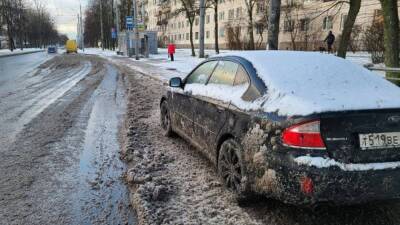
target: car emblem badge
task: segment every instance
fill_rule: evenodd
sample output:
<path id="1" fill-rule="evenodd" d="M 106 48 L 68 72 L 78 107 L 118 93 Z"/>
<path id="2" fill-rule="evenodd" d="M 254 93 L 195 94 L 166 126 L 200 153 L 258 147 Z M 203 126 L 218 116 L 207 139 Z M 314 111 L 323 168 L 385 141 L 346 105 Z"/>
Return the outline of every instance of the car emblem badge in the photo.
<path id="1" fill-rule="evenodd" d="M 387 121 L 390 123 L 399 123 L 400 121 L 400 116 L 391 116 L 389 117 L 388 117 Z"/>

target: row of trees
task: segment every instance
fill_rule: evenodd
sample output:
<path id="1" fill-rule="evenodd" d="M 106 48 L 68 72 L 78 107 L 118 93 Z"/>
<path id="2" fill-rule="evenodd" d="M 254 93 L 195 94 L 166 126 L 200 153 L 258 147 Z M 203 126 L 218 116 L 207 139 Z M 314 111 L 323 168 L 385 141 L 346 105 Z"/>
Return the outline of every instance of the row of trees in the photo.
<path id="1" fill-rule="evenodd" d="M 30 3 L 29 5 L 23 0 L 0 0 L 0 20 L 4 24 L 0 24 L 1 33 L 5 33 L 8 40 L 8 46 L 11 51 L 17 48 L 32 47 L 43 48 L 51 44 L 55 44 L 66 39 L 66 35 L 59 35 L 56 29 L 55 24 L 45 6 L 40 0 L 33 0 L 33 7 Z"/>
<path id="2" fill-rule="evenodd" d="M 87 7 L 85 11 L 85 18 L 84 25 L 85 37 L 84 41 L 86 45 L 91 46 L 99 46 L 99 42 L 102 48 L 115 49 L 116 43 L 112 38 L 111 33 L 111 29 L 115 27 L 117 16 L 115 10 L 114 0 L 90 0 Z M 122 16 L 125 17 L 127 8 L 131 6 L 131 1 L 122 0 L 120 6 L 121 17 L 117 19 L 121 20 Z"/>

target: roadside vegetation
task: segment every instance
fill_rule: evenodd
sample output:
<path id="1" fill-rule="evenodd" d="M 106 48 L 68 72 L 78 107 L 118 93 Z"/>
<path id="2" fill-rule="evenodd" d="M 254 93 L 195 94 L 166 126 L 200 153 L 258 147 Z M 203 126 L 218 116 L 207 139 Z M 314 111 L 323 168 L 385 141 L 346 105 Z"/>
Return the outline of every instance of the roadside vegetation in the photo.
<path id="1" fill-rule="evenodd" d="M 0 26 L 0 33 L 4 32 L 8 38 L 9 48 L 12 51 L 18 48 L 22 49 L 25 48 L 43 48 L 49 45 L 59 43 L 65 43 L 66 39 L 68 39 L 65 35 L 59 34 L 57 30 L 53 19 L 46 8 L 44 3 L 38 0 L 32 0 L 33 3 L 23 0 L 0 0 Z"/>

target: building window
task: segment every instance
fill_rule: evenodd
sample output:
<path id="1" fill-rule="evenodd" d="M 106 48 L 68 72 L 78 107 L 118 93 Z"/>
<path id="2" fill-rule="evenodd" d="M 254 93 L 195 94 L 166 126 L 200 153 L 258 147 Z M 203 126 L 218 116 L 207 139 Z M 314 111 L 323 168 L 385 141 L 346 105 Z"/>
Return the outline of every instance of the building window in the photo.
<path id="1" fill-rule="evenodd" d="M 210 35 L 210 32 L 208 31 L 206 31 L 206 39 L 208 39 Z"/>
<path id="2" fill-rule="evenodd" d="M 186 40 L 189 40 L 189 33 L 186 33 Z"/>
<path id="3" fill-rule="evenodd" d="M 189 20 L 186 21 L 186 26 L 189 27 Z"/>
<path id="4" fill-rule="evenodd" d="M 197 26 L 199 23 L 199 18 L 195 18 L 195 25 Z"/>
<path id="5" fill-rule="evenodd" d="M 290 19 L 292 18 L 288 18 L 284 20 L 284 32 L 292 32 L 294 27 L 293 26 L 293 20 Z"/>
<path id="6" fill-rule="evenodd" d="M 333 28 L 333 17 L 331 16 L 326 16 L 328 17 L 324 17 L 323 22 L 323 28 L 324 30 L 328 30 Z"/>
<path id="7" fill-rule="evenodd" d="M 207 15 L 206 18 L 206 23 L 209 24 L 210 22 L 210 15 Z"/>
<path id="8" fill-rule="evenodd" d="M 223 27 L 219 29 L 219 37 L 224 37 L 224 28 Z"/>
<path id="9" fill-rule="evenodd" d="M 310 19 L 308 18 L 302 18 L 304 19 L 300 19 L 300 31 L 308 31 L 310 27 L 309 28 L 310 24 Z"/>
<path id="10" fill-rule="evenodd" d="M 228 15 L 228 19 L 230 20 L 234 19 L 234 15 L 235 13 L 234 9 L 230 9 L 232 10 L 229 10 Z"/>
<path id="11" fill-rule="evenodd" d="M 344 29 L 347 18 L 348 17 L 347 14 L 342 14 L 341 17 L 340 29 L 343 30 Z"/>
<path id="12" fill-rule="evenodd" d="M 199 32 L 195 32 L 195 40 L 198 40 L 199 36 Z"/>
<path id="13" fill-rule="evenodd" d="M 242 14 L 242 8 L 240 7 L 236 9 L 236 18 L 240 18 Z"/>
<path id="14" fill-rule="evenodd" d="M 219 20 L 222 21 L 224 20 L 224 12 L 220 12 L 219 15 Z"/>

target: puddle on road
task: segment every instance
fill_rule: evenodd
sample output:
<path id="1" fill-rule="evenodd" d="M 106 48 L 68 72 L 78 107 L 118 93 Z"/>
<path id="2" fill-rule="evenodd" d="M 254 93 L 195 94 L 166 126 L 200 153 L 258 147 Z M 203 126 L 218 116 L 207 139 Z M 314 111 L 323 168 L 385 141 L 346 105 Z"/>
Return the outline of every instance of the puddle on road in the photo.
<path id="1" fill-rule="evenodd" d="M 123 91 L 124 89 L 118 77 L 117 70 L 113 67 L 108 65 L 106 74 L 102 82 L 94 93 L 90 101 L 92 105 L 92 110 L 89 118 L 84 141 L 83 149 L 80 156 L 79 175 L 79 185 L 74 207 L 75 213 L 77 215 L 76 224 L 136 224 L 135 216 L 129 204 L 129 196 L 128 191 L 121 178 L 121 174 L 125 171 L 125 164 L 119 160 L 118 125 L 122 121 L 125 110 L 125 97 Z"/>

